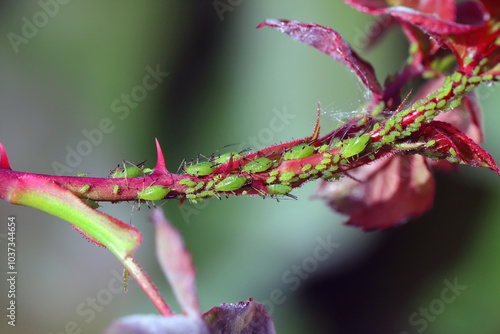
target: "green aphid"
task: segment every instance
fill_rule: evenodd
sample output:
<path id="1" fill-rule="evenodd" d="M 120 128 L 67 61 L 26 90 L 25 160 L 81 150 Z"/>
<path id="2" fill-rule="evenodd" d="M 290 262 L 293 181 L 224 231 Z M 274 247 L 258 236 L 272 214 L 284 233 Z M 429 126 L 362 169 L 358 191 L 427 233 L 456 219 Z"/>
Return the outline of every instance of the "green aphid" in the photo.
<path id="1" fill-rule="evenodd" d="M 86 173 L 82 172 L 83 173 L 78 173 L 77 176 L 80 177 L 85 177 L 88 175 Z"/>
<path id="2" fill-rule="evenodd" d="M 399 143 L 393 144 L 393 147 L 403 149 L 408 149 L 408 150 L 412 149 L 416 149 L 421 147 L 425 144 L 424 143 L 418 142 L 412 142 L 414 143 L 408 142 L 404 142 L 406 143 Z"/>
<path id="3" fill-rule="evenodd" d="M 427 110 L 431 110 L 435 109 L 436 105 L 436 103 L 435 102 L 431 102 L 429 103 L 425 106 L 426 111 Z"/>
<path id="4" fill-rule="evenodd" d="M 213 187 L 214 183 L 213 179 L 212 181 L 211 179 L 207 184 L 205 189 L 209 190 Z"/>
<path id="5" fill-rule="evenodd" d="M 247 178 L 243 176 L 234 174 L 232 174 L 227 177 L 215 185 L 215 190 L 218 191 L 234 191 L 239 189 L 247 183 Z"/>
<path id="6" fill-rule="evenodd" d="M 289 171 L 280 175 L 279 180 L 282 182 L 286 182 L 291 180 L 295 175 L 295 174 L 296 173 Z"/>
<path id="7" fill-rule="evenodd" d="M 279 170 L 277 169 L 274 170 L 270 172 L 269 173 L 270 176 L 277 176 L 279 174 Z"/>
<path id="8" fill-rule="evenodd" d="M 203 182 L 199 182 L 195 187 L 194 189 L 197 190 L 199 190 L 204 187 L 205 183 Z"/>
<path id="9" fill-rule="evenodd" d="M 435 140 L 431 140 L 426 143 L 426 147 L 430 147 L 434 145 L 436 142 Z"/>
<path id="10" fill-rule="evenodd" d="M 197 183 L 193 181 L 189 178 L 186 178 L 182 179 L 178 182 L 180 186 L 181 185 L 185 185 L 189 187 L 194 187 L 196 184 Z"/>
<path id="11" fill-rule="evenodd" d="M 319 153 L 321 153 L 325 152 L 329 150 L 329 146 L 326 144 L 322 145 L 319 149 Z"/>
<path id="12" fill-rule="evenodd" d="M 194 193 L 196 190 L 193 188 L 189 188 L 185 190 L 185 193 L 188 194 Z"/>
<path id="13" fill-rule="evenodd" d="M 475 87 L 476 89 L 476 85 L 472 84 L 468 85 L 467 85 L 465 89 L 466 92 L 468 92 L 474 89 Z"/>
<path id="14" fill-rule="evenodd" d="M 206 162 L 200 162 L 196 164 L 189 166 L 184 167 L 184 172 L 192 176 L 198 177 L 201 176 L 206 176 L 210 174 L 215 171 L 217 167 L 215 163 L 208 161 L 204 161 Z"/>
<path id="15" fill-rule="evenodd" d="M 269 194 L 274 195 L 286 195 L 292 191 L 292 187 L 291 187 L 287 185 L 277 184 L 267 185 L 266 187 L 269 192 Z"/>
<path id="16" fill-rule="evenodd" d="M 227 152 L 229 153 L 225 153 L 219 156 L 219 158 L 215 159 L 215 163 L 218 164 L 225 164 L 229 162 L 232 153 L 233 158 L 233 162 L 234 161 L 241 158 L 243 156 L 237 152 Z"/>
<path id="17" fill-rule="evenodd" d="M 426 117 L 430 117 L 434 115 L 436 113 L 435 110 L 430 110 L 424 113 L 425 118 Z M 442 102 L 444 102 L 443 100 Z"/>
<path id="18" fill-rule="evenodd" d="M 306 172 L 307 171 L 312 168 L 312 165 L 310 164 L 305 165 L 303 168 L 302 166 L 302 171 Z"/>
<path id="19" fill-rule="evenodd" d="M 362 152 L 366 147 L 370 138 L 369 134 L 364 134 L 359 137 L 355 137 L 347 140 L 343 143 L 340 153 L 344 158 L 348 158 L 358 154 Z"/>
<path id="20" fill-rule="evenodd" d="M 261 157 L 247 163 L 242 169 L 244 172 L 251 173 L 256 173 L 263 172 L 267 170 L 272 167 L 272 161 L 267 158 L 263 157 Z"/>
<path id="21" fill-rule="evenodd" d="M 453 77 L 451 77 L 453 81 L 458 83 L 459 82 L 460 82 L 462 78 L 462 74 L 460 72 L 456 72 L 451 76 Z"/>
<path id="22" fill-rule="evenodd" d="M 126 161 L 123 161 L 123 168 L 119 167 L 118 167 L 113 170 L 111 174 L 111 178 L 128 178 L 139 177 L 144 175 L 144 172 L 142 168 L 142 163 L 137 165 L 131 163 Z"/>
<path id="23" fill-rule="evenodd" d="M 458 95 L 464 91 L 465 90 L 465 86 L 463 85 L 459 85 L 453 89 L 453 94 Z"/>
<path id="24" fill-rule="evenodd" d="M 143 170 L 144 174 L 150 174 L 154 172 L 154 169 L 148 168 L 144 168 Z"/>
<path id="25" fill-rule="evenodd" d="M 387 144 L 385 143 L 390 143 L 395 141 L 395 137 L 391 135 L 387 135 L 389 136 L 384 136 L 386 137 L 382 138 L 382 143 Z"/>
<path id="26" fill-rule="evenodd" d="M 266 181 L 266 183 L 271 183 L 275 182 L 276 178 L 275 176 L 271 176 L 273 177 L 269 177 Z"/>
<path id="27" fill-rule="evenodd" d="M 391 118 L 391 119 L 388 120 L 385 128 L 387 132 L 390 128 L 394 127 L 395 123 L 395 120 Z"/>
<path id="28" fill-rule="evenodd" d="M 92 200 L 88 199 L 82 199 L 83 202 L 92 208 L 95 209 L 99 208 L 100 205 L 96 202 Z"/>
<path id="29" fill-rule="evenodd" d="M 493 75 L 491 74 L 486 74 L 488 75 L 483 75 L 482 78 L 484 81 L 489 81 L 493 80 Z"/>
<path id="30" fill-rule="evenodd" d="M 151 186 L 144 189 L 138 193 L 137 198 L 138 200 L 153 201 L 160 200 L 166 197 L 170 190 L 168 187 L 166 187 L 159 185 L 154 185 L 156 186 Z"/>
<path id="31" fill-rule="evenodd" d="M 315 149 L 313 146 L 305 144 L 301 144 L 292 148 L 284 153 L 283 158 L 286 160 L 290 160 L 301 159 L 310 156 L 315 153 Z"/>
<path id="32" fill-rule="evenodd" d="M 87 184 L 85 185 L 84 186 L 80 188 L 80 192 L 84 193 L 88 191 L 90 189 L 90 185 Z"/>
<path id="33" fill-rule="evenodd" d="M 323 173 L 321 177 L 324 179 L 327 179 L 332 177 L 333 175 L 334 174 L 328 171 L 323 171 Z"/>
<path id="34" fill-rule="evenodd" d="M 479 76 L 473 76 L 471 77 L 467 80 L 471 83 L 472 83 L 476 84 L 481 82 L 482 78 Z"/>
<path id="35" fill-rule="evenodd" d="M 457 154 L 455 150 L 453 149 L 455 148 L 450 148 L 449 150 L 450 154 L 454 156 L 455 158 L 457 155 Z"/>
<path id="36" fill-rule="evenodd" d="M 119 186 L 117 185 L 115 185 L 113 189 L 113 194 L 117 195 L 119 191 Z"/>
<path id="37" fill-rule="evenodd" d="M 449 109 L 454 109 L 456 108 L 461 104 L 462 100 L 463 99 L 459 98 L 454 100 L 449 103 Z"/>
<path id="38" fill-rule="evenodd" d="M 327 167 L 326 165 L 320 164 L 315 167 L 316 170 L 321 170 L 319 171 L 326 169 Z"/>
<path id="39" fill-rule="evenodd" d="M 415 123 L 419 123 L 423 121 L 425 118 L 425 116 L 423 115 L 418 116 L 415 120 Z"/>

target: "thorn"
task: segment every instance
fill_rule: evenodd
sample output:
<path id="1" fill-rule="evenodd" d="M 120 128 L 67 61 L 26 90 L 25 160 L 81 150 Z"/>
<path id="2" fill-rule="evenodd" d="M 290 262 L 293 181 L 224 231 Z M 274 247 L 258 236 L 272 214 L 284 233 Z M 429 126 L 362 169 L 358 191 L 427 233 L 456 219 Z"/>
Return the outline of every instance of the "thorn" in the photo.
<path id="1" fill-rule="evenodd" d="M 233 168 L 233 155 L 231 152 L 229 160 L 227 163 L 227 166 L 224 172 L 224 175 L 226 175 L 230 173 Z"/>
<path id="2" fill-rule="evenodd" d="M 11 170 L 12 169 L 10 166 L 8 158 L 5 150 L 1 142 L 0 144 L 0 168 L 9 169 Z"/>
<path id="3" fill-rule="evenodd" d="M 157 150 L 157 161 L 156 166 L 154 172 L 156 174 L 170 174 L 166 168 L 163 154 L 159 143 L 157 139 L 158 138 L 155 138 Z"/>
<path id="4" fill-rule="evenodd" d="M 412 93 L 412 89 L 411 89 L 405 98 L 402 102 L 398 107 L 396 111 L 397 112 L 401 111 L 404 105 L 411 94 Z"/>
<path id="5" fill-rule="evenodd" d="M 317 102 L 318 106 L 317 119 L 312 136 L 310 137 L 309 142 L 313 142 L 318 138 L 320 130 L 320 112 L 321 112 L 320 108 L 320 104 L 319 99 Z"/>

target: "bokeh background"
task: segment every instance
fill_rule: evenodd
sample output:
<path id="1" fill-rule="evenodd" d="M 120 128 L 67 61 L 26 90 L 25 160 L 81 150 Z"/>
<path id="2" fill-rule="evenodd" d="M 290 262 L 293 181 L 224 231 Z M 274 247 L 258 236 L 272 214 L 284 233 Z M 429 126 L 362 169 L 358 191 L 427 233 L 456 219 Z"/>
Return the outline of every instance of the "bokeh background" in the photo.
<path id="1" fill-rule="evenodd" d="M 337 121 L 357 111 L 366 97 L 353 74 L 328 57 L 270 29 L 254 29 L 264 18 L 286 18 L 327 25 L 339 31 L 363 56 L 374 64 L 380 81 L 403 66 L 408 46 L 400 31 L 392 30 L 373 51 L 366 48 L 366 36 L 374 31 L 371 19 L 338 1 L 273 1 L 67 1 L 0 1 L 0 136 L 14 169 L 55 175 L 54 164 L 66 164 L 68 149 L 77 149 L 85 137 L 82 131 L 96 129 L 104 118 L 111 120 L 114 129 L 64 174 L 73 175 L 83 172 L 96 177 L 106 176 L 121 160 L 155 162 L 154 137 L 160 140 L 169 170 L 176 171 L 182 160 L 195 158 L 198 153 L 209 155 L 226 145 L 257 148 L 310 134 L 314 125 L 317 99 L 321 102 L 323 132 L 333 128 Z M 250 297 L 267 305 L 279 333 L 498 333 L 500 329 L 500 179 L 489 170 L 465 167 L 453 174 L 437 176 L 435 207 L 419 219 L 389 231 L 367 233 L 341 224 L 344 218 L 328 209 L 321 201 L 310 199 L 319 183 L 313 182 L 294 192 L 299 200 L 263 200 L 259 198 L 232 198 L 195 205 L 169 202 L 162 206 L 169 219 L 181 230 L 197 268 L 199 297 L 204 311 L 221 303 L 245 301 Z M 6 325 L 7 287 L 5 279 L 0 279 L 1 333 L 99 333 L 116 318 L 137 313 L 156 313 L 155 308 L 133 281 L 125 294 L 119 289 L 122 266 L 111 253 L 90 244 L 65 222 L 36 210 L 0 202 L 0 273 L 0 277 L 7 277 L 6 225 L 9 214 L 17 217 L 17 327 Z M 137 259 L 176 311 L 180 311 L 155 261 L 152 225 L 147 220 L 148 208 L 123 203 L 103 206 L 102 210 L 136 226 L 144 234 L 144 242 L 136 253 Z M 485 115 L 485 148 L 500 161 L 499 95 L 495 87 L 478 88 Z M 125 113 L 116 111 L 123 96 L 138 90 L 149 67 L 169 74 Z M 311 261 L 316 247 L 329 239 L 338 246 L 324 261 Z M 462 287 L 454 293 L 444 289 L 456 282 Z M 296 267 L 309 269 L 302 274 L 293 273 Z"/>

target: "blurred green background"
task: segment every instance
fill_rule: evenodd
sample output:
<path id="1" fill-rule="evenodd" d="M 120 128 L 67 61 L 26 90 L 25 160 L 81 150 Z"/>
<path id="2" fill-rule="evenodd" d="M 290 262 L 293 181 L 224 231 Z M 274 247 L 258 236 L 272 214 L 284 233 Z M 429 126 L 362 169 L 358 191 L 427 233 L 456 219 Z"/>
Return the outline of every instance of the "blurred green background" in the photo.
<path id="1" fill-rule="evenodd" d="M 355 11 L 338 0 L 305 2 L 277 0 L 231 1 L 40 1 L 5 1 L 0 3 L 0 140 L 5 146 L 13 169 L 55 175 L 54 163 L 66 164 L 68 149 L 77 149 L 85 137 L 82 131 L 95 129 L 103 119 L 110 119 L 114 127 L 66 175 L 85 172 L 90 176 L 103 177 L 122 160 L 137 161 L 147 159 L 150 167 L 155 163 L 154 137 L 160 140 L 169 170 L 176 171 L 183 158 L 194 159 L 198 153 L 208 155 L 228 144 L 254 148 L 309 135 L 315 122 L 316 100 L 320 101 L 325 112 L 322 118 L 323 134 L 335 125 L 335 120 L 355 111 L 365 99 L 356 78 L 339 63 L 270 29 L 254 29 L 264 18 L 288 18 L 330 26 L 341 33 L 376 68 L 379 79 L 402 68 L 408 47 L 400 31 L 392 30 L 374 50 L 365 50 L 366 35 L 372 31 L 371 18 Z M 232 198 L 195 205 L 170 202 L 162 206 L 168 217 L 181 231 L 197 267 L 199 296 L 204 311 L 221 303 L 245 301 L 250 297 L 267 304 L 279 333 L 498 333 L 500 329 L 500 207 L 500 179 L 488 170 L 463 167 L 455 174 L 437 176 L 436 207 L 418 220 L 388 231 L 367 233 L 342 225 L 343 218 L 329 210 L 321 201 L 309 199 L 319 183 L 313 182 L 294 192 L 300 200 L 263 200 L 259 198 Z M 8 214 L 17 216 L 17 327 L 8 326 L 4 311 L 0 323 L 1 333 L 63 333 L 73 326 L 82 333 L 99 333 L 118 317 L 139 313 L 156 313 L 155 308 L 133 281 L 127 293 L 117 292 L 122 268 L 110 252 L 88 243 L 65 222 L 41 212 L 0 202 L 0 267 L 7 276 L 6 225 Z M 132 204 L 105 205 L 102 210 L 139 228 L 145 239 L 135 256 L 175 310 L 180 311 L 155 261 L 152 227 L 147 220 L 147 207 L 132 211 Z M 500 131 L 494 129 L 500 122 L 496 107 L 500 99 L 495 87 L 480 87 L 479 92 L 485 115 L 485 147 L 495 158 L 500 159 Z M 149 67 L 169 74 L 125 113 L 122 96 L 138 92 Z M 333 253 L 302 277 L 289 273 L 297 266 L 306 266 L 319 243 L 318 238 L 339 244 Z M 452 302 L 443 302 L 443 290 L 456 281 L 464 287 Z M 0 280 L 0 306 L 7 307 L 7 287 L 5 279 Z"/>

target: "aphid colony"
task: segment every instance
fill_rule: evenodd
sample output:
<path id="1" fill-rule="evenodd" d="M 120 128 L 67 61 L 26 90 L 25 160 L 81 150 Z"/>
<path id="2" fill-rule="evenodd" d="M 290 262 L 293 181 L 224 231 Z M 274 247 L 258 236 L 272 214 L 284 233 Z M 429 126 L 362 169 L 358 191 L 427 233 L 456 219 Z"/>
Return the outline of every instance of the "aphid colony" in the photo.
<path id="1" fill-rule="evenodd" d="M 144 161 L 136 164 L 125 161 L 110 172 L 110 178 L 143 178 L 143 187 L 137 190 L 136 200 L 140 202 L 153 201 L 169 198 L 188 199 L 194 203 L 213 196 L 219 198 L 223 195 L 258 195 L 264 197 L 279 198 L 285 196 L 296 198 L 289 193 L 296 187 L 307 181 L 322 178 L 329 181 L 339 179 L 343 172 L 342 165 L 347 165 L 351 157 L 358 157 L 370 144 L 370 136 L 366 134 L 359 135 L 359 128 L 353 130 L 349 127 L 344 127 L 343 132 L 335 132 L 323 138 L 318 138 L 319 132 L 319 114 L 313 135 L 303 139 L 281 144 L 255 152 L 232 152 L 204 157 L 206 161 L 198 161 L 189 163 L 183 162 L 180 167 L 182 171 L 181 175 L 171 174 L 173 182 L 167 186 L 155 184 L 161 175 L 155 174 L 153 169 L 144 168 Z M 113 194 L 119 196 L 123 190 L 117 185 L 113 185 Z M 373 154 L 369 154 L 371 160 L 375 159 Z"/>
<path id="2" fill-rule="evenodd" d="M 467 92 L 476 87 L 480 81 L 494 79 L 487 76 L 479 77 L 479 67 L 473 71 L 475 76 L 469 77 L 458 72 L 447 78 L 442 87 L 422 100 L 417 101 L 409 107 L 403 108 L 409 94 L 395 111 L 391 112 L 382 101 L 369 112 L 365 112 L 364 117 L 354 117 L 326 136 L 319 138 L 319 107 L 317 120 L 312 136 L 297 140 L 279 144 L 254 152 L 241 151 L 216 154 L 189 163 L 183 162 L 180 167 L 181 174 L 174 174 L 167 171 L 161 150 L 157 141 L 158 158 L 155 170 L 144 167 L 144 161 L 136 164 L 125 161 L 110 172 L 109 178 L 125 180 L 105 184 L 103 188 L 75 181 L 75 189 L 70 189 L 81 198 L 113 201 L 132 200 L 143 202 L 174 198 L 181 200 L 188 199 L 194 203 L 213 196 L 218 197 L 230 195 L 258 195 L 264 197 L 280 198 L 284 196 L 295 198 L 290 192 L 307 181 L 321 178 L 328 181 L 333 181 L 348 173 L 348 171 L 399 151 L 408 154 L 420 153 L 431 159 L 446 159 L 452 162 L 461 162 L 455 149 L 441 150 L 435 140 L 426 139 L 424 135 L 416 136 L 422 124 L 431 122 L 437 114 L 457 107 Z M 79 177 L 86 177 L 83 172 Z"/>

